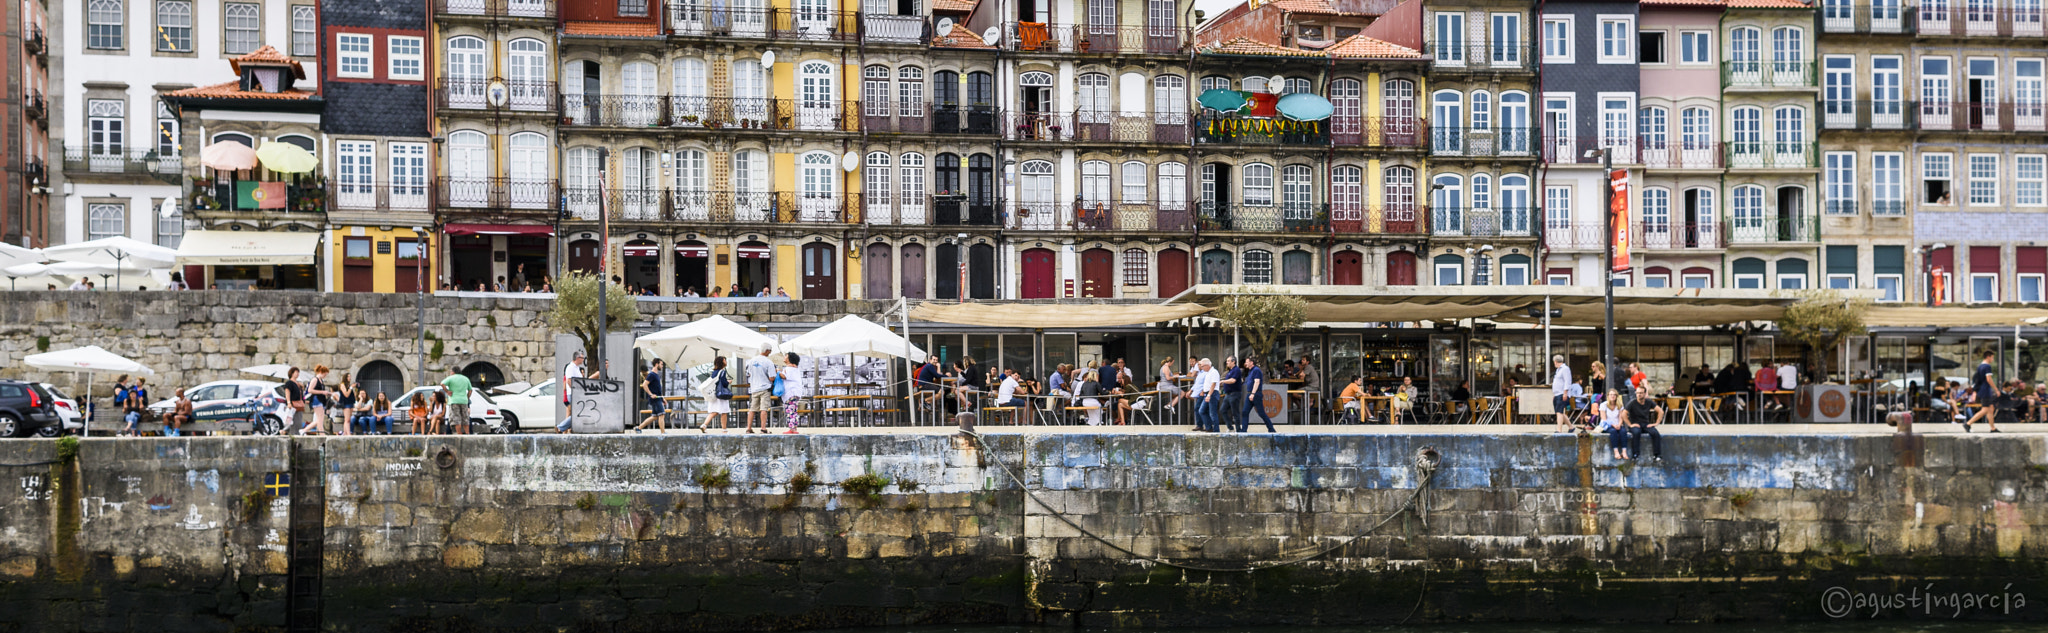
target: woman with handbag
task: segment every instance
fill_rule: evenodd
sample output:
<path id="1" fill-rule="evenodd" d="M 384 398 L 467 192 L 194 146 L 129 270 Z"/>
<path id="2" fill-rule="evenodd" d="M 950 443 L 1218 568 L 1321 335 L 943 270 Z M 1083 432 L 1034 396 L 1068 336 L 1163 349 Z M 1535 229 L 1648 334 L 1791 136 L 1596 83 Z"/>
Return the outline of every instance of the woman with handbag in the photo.
<path id="1" fill-rule="evenodd" d="M 308 395 L 304 384 L 299 380 L 300 370 L 296 367 L 290 367 L 284 385 L 287 402 L 292 411 L 292 426 L 296 426 L 300 435 L 317 435 L 322 434 L 309 423 L 308 414 Z"/>
<path id="2" fill-rule="evenodd" d="M 705 394 L 707 417 L 698 425 L 699 431 L 708 433 L 708 427 L 714 418 L 718 420 L 721 431 L 726 429 L 731 409 L 732 393 L 728 376 L 726 372 L 727 360 L 723 356 L 715 358 L 711 375 L 702 386 L 702 390 Z"/>

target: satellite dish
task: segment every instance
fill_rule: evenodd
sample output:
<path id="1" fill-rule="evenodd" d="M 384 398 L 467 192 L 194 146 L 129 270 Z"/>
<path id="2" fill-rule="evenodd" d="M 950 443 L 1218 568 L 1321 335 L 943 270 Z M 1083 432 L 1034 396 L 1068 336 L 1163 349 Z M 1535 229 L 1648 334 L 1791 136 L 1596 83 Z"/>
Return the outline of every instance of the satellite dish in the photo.
<path id="1" fill-rule="evenodd" d="M 842 157 L 842 167 L 844 171 L 850 173 L 855 171 L 859 165 L 859 157 L 853 152 L 846 152 Z"/>
<path id="2" fill-rule="evenodd" d="M 775 53 L 772 51 L 766 51 L 762 53 L 761 62 L 764 68 L 773 67 L 775 60 Z"/>
<path id="3" fill-rule="evenodd" d="M 996 46 L 1000 40 L 1000 33 L 997 27 L 991 26 L 982 33 L 982 41 L 987 45 L 992 46 Z"/>
<path id="4" fill-rule="evenodd" d="M 1267 92 L 1274 94 L 1278 94 L 1283 91 L 1287 79 L 1281 75 L 1275 75 L 1268 79 Z"/>
<path id="5" fill-rule="evenodd" d="M 169 197 L 164 200 L 160 207 L 159 217 L 163 219 L 169 219 L 178 217 L 179 210 L 177 198 L 173 197 Z"/>
<path id="6" fill-rule="evenodd" d="M 954 25 L 952 18 L 942 18 L 937 25 L 937 33 L 942 36 L 950 33 Z"/>

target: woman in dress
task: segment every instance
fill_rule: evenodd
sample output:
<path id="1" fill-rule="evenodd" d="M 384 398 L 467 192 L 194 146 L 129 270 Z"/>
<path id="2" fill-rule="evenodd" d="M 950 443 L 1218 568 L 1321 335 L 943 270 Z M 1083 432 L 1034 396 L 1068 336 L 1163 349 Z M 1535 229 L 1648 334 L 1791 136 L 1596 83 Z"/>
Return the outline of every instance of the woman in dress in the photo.
<path id="1" fill-rule="evenodd" d="M 699 425 L 700 432 L 707 432 L 712 420 L 716 419 L 721 430 L 727 429 L 731 407 L 730 399 L 718 397 L 721 390 L 730 395 L 730 386 L 729 377 L 726 371 L 727 359 L 721 356 L 714 359 L 712 374 L 700 387 L 705 399 L 708 415 Z"/>

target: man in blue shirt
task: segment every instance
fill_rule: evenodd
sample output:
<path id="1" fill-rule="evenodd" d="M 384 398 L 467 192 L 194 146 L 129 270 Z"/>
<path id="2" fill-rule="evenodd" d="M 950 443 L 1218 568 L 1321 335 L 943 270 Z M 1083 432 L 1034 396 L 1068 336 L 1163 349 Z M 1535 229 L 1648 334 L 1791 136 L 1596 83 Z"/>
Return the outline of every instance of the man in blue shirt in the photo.
<path id="1" fill-rule="evenodd" d="M 1277 433 L 1270 418 L 1263 405 L 1264 374 L 1254 358 L 1248 356 L 1244 361 L 1245 370 L 1243 380 L 1246 391 L 1245 405 L 1248 409 L 1238 420 L 1237 430 L 1241 433 L 1248 432 L 1250 415 L 1254 412 L 1263 420 L 1269 433 Z"/>
<path id="2" fill-rule="evenodd" d="M 1989 423 L 1993 432 L 1998 432 L 1995 424 L 1996 410 L 1994 403 L 2000 393 L 1991 380 L 1996 371 L 1994 366 L 1995 352 L 1985 351 L 1972 379 L 1973 389 L 1976 393 L 1976 403 L 1981 406 L 1974 415 L 1963 423 L 1965 433 L 1970 432 L 1974 423 L 1981 419 Z"/>
<path id="3" fill-rule="evenodd" d="M 1226 357 L 1225 366 L 1228 370 L 1218 382 L 1220 395 L 1218 399 L 1221 415 L 1220 419 L 1227 430 L 1242 420 L 1244 403 L 1243 392 L 1243 371 L 1235 357 Z"/>

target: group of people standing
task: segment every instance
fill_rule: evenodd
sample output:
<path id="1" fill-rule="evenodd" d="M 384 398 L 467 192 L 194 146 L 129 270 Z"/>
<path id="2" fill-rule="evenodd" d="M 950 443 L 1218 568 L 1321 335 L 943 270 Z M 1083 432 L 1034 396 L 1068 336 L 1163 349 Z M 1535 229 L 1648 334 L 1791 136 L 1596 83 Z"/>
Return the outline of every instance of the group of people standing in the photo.
<path id="1" fill-rule="evenodd" d="M 1222 432 L 1225 428 L 1241 433 L 1248 432 L 1251 414 L 1256 413 L 1270 433 L 1277 433 L 1262 401 L 1266 377 L 1256 358 L 1248 356 L 1241 361 L 1233 357 L 1227 357 L 1223 366 L 1227 371 L 1215 366 L 1206 358 L 1195 361 L 1195 379 L 1188 393 L 1196 400 L 1196 432 Z"/>

